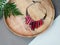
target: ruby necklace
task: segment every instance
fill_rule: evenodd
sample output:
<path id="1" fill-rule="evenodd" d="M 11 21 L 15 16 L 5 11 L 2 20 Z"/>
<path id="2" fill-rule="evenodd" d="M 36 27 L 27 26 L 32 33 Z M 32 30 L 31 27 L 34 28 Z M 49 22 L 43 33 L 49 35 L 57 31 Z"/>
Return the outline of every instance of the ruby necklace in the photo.
<path id="1" fill-rule="evenodd" d="M 26 24 L 28 24 L 32 31 L 33 30 L 34 32 L 35 29 L 43 25 L 45 19 L 47 15 L 46 13 L 45 15 L 42 19 L 35 21 L 31 18 L 29 13 L 28 12 L 28 8 L 34 4 L 37 3 L 41 3 L 38 1 L 32 1 L 33 3 L 29 5 L 26 9 L 26 15 L 25 20 L 26 18 Z"/>

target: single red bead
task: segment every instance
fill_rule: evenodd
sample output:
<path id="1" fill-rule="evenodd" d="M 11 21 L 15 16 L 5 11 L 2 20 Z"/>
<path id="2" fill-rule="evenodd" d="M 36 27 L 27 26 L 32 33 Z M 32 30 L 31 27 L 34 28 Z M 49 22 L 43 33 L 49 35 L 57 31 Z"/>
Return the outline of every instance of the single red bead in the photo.
<path id="1" fill-rule="evenodd" d="M 40 23 L 40 27 L 43 23 L 43 20 L 41 18 Z"/>

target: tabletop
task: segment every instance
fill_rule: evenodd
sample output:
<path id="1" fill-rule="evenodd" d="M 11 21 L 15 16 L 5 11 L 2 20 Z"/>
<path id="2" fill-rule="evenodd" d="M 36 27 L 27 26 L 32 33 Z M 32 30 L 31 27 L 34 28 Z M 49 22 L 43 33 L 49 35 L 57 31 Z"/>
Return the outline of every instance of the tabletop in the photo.
<path id="1" fill-rule="evenodd" d="M 35 38 L 25 38 L 17 36 L 10 32 L 8 28 L 6 26 L 3 19 L 0 19 L 0 45 L 29 45 L 27 44 Z M 54 6 L 56 11 L 56 16 L 54 17 L 57 17 L 60 13 L 60 0 L 52 0 Z"/>

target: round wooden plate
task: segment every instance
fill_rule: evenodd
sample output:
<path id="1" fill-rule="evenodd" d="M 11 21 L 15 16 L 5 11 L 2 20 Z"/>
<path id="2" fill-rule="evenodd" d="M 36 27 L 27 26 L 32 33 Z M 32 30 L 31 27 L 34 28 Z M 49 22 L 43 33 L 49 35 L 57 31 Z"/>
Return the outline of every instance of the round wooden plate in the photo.
<path id="1" fill-rule="evenodd" d="M 16 35 L 26 37 L 34 37 L 47 29 L 52 23 L 54 19 L 55 13 L 54 7 L 51 0 L 34 0 L 36 1 L 40 1 L 41 3 L 42 4 L 37 3 L 33 5 L 29 8 L 29 13 L 32 19 L 37 20 L 38 20 L 44 17 L 45 13 L 47 14 L 47 16 L 45 20 L 44 19 L 44 24 L 40 27 L 36 29 L 33 31 L 30 29 L 28 25 L 26 25 L 24 21 L 26 20 L 24 19 L 26 15 L 26 7 L 32 3 L 32 0 L 10 0 L 10 2 L 15 2 L 15 3 L 17 7 L 24 15 L 22 16 L 18 15 L 20 16 L 15 16 L 11 15 L 10 17 L 7 17 L 6 20 L 4 16 L 4 20 L 7 26 L 10 30 L 11 31 Z M 46 12 L 46 11 L 47 11 L 48 12 Z M 25 30 L 25 28 L 26 28 L 26 29 Z"/>

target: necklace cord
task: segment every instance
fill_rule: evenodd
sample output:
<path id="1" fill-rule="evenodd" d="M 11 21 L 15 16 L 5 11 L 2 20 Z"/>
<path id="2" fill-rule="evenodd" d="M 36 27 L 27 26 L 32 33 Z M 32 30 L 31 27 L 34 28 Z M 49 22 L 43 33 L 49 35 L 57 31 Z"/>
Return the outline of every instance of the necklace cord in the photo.
<path id="1" fill-rule="evenodd" d="M 33 3 L 29 5 L 26 9 L 26 15 L 29 15 L 28 10 L 29 7 L 36 3 L 42 3 L 39 1 L 32 1 Z M 47 9 L 45 15 L 43 18 L 43 20 L 46 18 L 47 14 Z"/>

